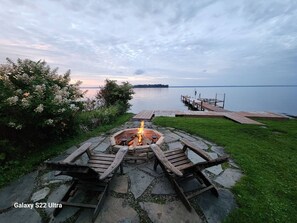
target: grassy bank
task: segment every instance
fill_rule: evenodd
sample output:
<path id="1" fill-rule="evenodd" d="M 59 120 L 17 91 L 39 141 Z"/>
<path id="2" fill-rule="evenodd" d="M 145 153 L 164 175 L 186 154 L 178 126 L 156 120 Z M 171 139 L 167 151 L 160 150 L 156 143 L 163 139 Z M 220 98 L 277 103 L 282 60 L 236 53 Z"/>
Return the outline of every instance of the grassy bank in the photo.
<path id="1" fill-rule="evenodd" d="M 113 123 L 109 124 L 102 125 L 98 127 L 93 130 L 86 133 L 81 133 L 70 138 L 63 140 L 63 142 L 59 142 L 48 144 L 40 145 L 40 150 L 28 154 L 20 159 L 14 160 L 9 162 L 5 165 L 0 167 L 0 188 L 17 178 L 24 174 L 32 171 L 41 163 L 45 160 L 50 158 L 56 156 L 67 149 L 74 145 L 77 145 L 87 139 L 91 137 L 98 136 L 98 134 L 106 132 L 117 126 L 122 124 L 129 120 L 132 116 L 132 114 L 125 114 L 118 117 Z"/>
<path id="2" fill-rule="evenodd" d="M 225 119 L 174 118 L 159 117 L 154 119 L 154 123 L 158 125 L 172 127 L 197 135 L 214 142 L 219 145 L 224 146 L 226 150 L 241 168 L 245 175 L 241 180 L 233 189 L 239 208 L 232 212 L 230 216 L 225 220 L 228 222 L 296 222 L 297 216 L 296 212 L 297 208 L 297 120 L 274 121 L 260 120 L 267 126 L 241 125 Z"/>

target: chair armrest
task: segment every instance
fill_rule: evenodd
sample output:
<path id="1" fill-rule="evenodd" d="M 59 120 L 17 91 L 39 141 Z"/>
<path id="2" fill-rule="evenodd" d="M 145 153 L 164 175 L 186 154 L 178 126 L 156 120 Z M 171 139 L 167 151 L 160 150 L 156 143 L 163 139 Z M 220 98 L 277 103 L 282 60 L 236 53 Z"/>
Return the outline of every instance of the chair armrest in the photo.
<path id="1" fill-rule="evenodd" d="M 126 147 L 119 148 L 121 149 L 117 152 L 115 157 L 113 161 L 109 167 L 105 170 L 105 172 L 100 175 L 100 180 L 103 180 L 104 179 L 109 175 L 116 169 L 117 169 L 119 165 L 120 165 L 123 160 L 124 157 L 128 150 L 128 146 L 124 146 Z"/>
<path id="2" fill-rule="evenodd" d="M 194 165 L 190 167 L 185 168 L 184 170 L 186 170 L 194 168 L 198 168 L 199 170 L 203 170 L 203 169 L 211 167 L 217 165 L 221 164 L 228 161 L 229 157 L 228 155 L 224 155 L 226 156 L 219 157 L 215 159 L 213 159 L 209 161 L 205 161 L 197 163 Z"/>
<path id="3" fill-rule="evenodd" d="M 201 157 L 208 161 L 212 160 L 212 158 L 203 150 L 195 145 L 189 141 L 185 139 L 180 139 L 180 140 L 185 146 L 186 147 L 188 148 Z"/>
<path id="4" fill-rule="evenodd" d="M 73 162 L 80 156 L 89 149 L 89 147 L 93 144 L 89 143 L 84 143 L 81 147 L 76 150 L 65 159 L 61 162 L 65 163 L 69 163 Z"/>
<path id="5" fill-rule="evenodd" d="M 183 176 L 182 172 L 176 168 L 176 167 L 171 164 L 169 160 L 165 157 L 163 152 L 158 145 L 154 144 L 151 144 L 150 146 L 155 155 L 160 162 L 168 169 L 175 174 L 179 176 Z"/>

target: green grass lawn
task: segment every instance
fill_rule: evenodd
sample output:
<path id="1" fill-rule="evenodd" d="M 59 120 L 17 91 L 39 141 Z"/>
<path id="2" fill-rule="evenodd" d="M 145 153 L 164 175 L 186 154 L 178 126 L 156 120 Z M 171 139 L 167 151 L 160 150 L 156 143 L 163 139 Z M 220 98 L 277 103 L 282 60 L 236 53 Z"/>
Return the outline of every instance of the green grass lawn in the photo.
<path id="1" fill-rule="evenodd" d="M 297 222 L 297 120 L 291 120 L 275 121 L 259 120 L 267 126 L 242 125 L 223 118 L 211 119 L 188 118 L 176 117 L 178 118 L 158 117 L 153 122 L 158 125 L 177 128 L 192 134 L 200 136 L 217 144 L 225 147 L 226 151 L 236 162 L 239 165 L 245 176 L 240 180 L 232 190 L 235 195 L 239 208 L 232 212 L 230 216 L 226 219 L 226 222 Z"/>
<path id="2" fill-rule="evenodd" d="M 6 185 L 13 180 L 27 173 L 32 171 L 44 161 L 48 159 L 58 155 L 72 146 L 77 145 L 86 140 L 92 137 L 97 136 L 100 134 L 108 131 L 115 127 L 120 125 L 132 118 L 132 114 L 128 113 L 118 117 L 116 121 L 110 124 L 102 125 L 89 132 L 85 133 L 81 133 L 72 137 L 67 138 L 61 142 L 55 142 L 51 144 L 45 143 L 44 145 L 40 145 L 40 150 L 30 153 L 25 156 L 7 163 L 3 166 L 0 166 L 0 188 Z"/>

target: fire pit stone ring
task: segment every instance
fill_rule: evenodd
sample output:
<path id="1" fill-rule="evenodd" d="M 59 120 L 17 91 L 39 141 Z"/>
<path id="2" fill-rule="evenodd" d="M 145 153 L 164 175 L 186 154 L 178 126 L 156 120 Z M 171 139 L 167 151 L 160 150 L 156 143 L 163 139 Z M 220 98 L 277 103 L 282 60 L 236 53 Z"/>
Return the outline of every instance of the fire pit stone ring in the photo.
<path id="1" fill-rule="evenodd" d="M 110 137 L 111 146 L 112 148 L 112 152 L 116 152 L 121 148 L 125 146 L 128 146 L 129 150 L 129 154 L 134 156 L 136 160 L 138 156 L 141 159 L 144 155 L 148 157 L 145 158 L 149 158 L 149 153 L 153 153 L 152 152 L 150 148 L 150 144 L 156 144 L 160 146 L 164 142 L 164 138 L 163 134 L 158 131 L 151 129 L 143 128 L 141 132 L 139 132 L 139 128 L 131 128 L 129 129 L 125 129 L 117 132 Z"/>

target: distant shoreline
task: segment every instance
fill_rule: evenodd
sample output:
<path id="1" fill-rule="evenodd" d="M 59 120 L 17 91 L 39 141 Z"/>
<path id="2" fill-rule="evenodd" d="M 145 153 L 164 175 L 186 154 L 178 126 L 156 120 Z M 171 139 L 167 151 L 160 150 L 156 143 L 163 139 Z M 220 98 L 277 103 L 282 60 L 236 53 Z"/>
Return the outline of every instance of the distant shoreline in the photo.
<path id="1" fill-rule="evenodd" d="M 203 88 L 217 88 L 228 87 L 232 88 L 241 87 L 297 87 L 297 85 L 212 85 L 202 85 L 184 86 L 172 86 L 166 85 L 168 86 L 163 88 L 167 88 Z M 157 87 L 150 87 L 150 85 L 135 85 L 132 87 L 137 88 L 159 88 Z M 93 86 L 89 87 L 83 86 L 79 88 L 86 89 L 98 89 L 102 87 L 95 87 Z M 136 86 L 143 86 L 141 87 L 134 87 Z"/>
<path id="2" fill-rule="evenodd" d="M 297 87 L 297 85 L 206 85 L 208 86 L 204 85 L 195 85 L 191 86 L 170 86 L 170 88 L 191 88 L 195 87 L 208 88 L 213 87 L 217 88 L 224 87 Z"/>
<path id="3" fill-rule="evenodd" d="M 141 84 L 139 85 L 133 85 L 133 88 L 168 88 L 169 86 L 170 85 L 158 84 Z"/>

